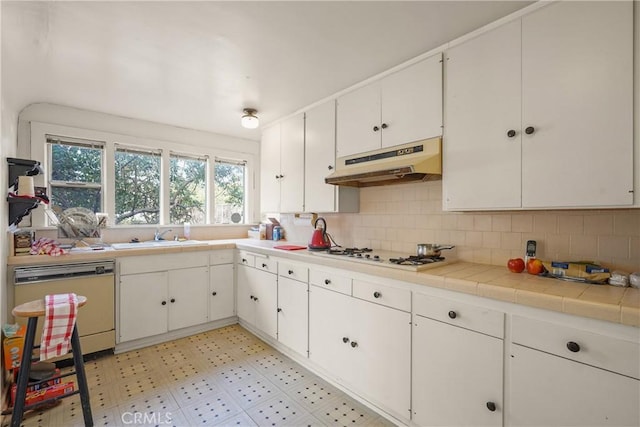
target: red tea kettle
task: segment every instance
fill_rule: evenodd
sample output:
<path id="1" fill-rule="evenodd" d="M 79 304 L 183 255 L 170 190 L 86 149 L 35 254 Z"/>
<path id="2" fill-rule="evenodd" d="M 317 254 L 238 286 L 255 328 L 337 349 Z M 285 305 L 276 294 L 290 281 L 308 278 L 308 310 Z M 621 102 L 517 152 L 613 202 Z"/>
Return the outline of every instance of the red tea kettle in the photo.
<path id="1" fill-rule="evenodd" d="M 320 217 L 315 220 L 314 226 L 315 230 L 313 232 L 311 240 L 308 246 L 309 250 L 323 250 L 330 249 L 331 245 L 330 238 L 326 231 L 327 226 L 324 218 Z M 322 221 L 322 225 L 318 224 Z"/>

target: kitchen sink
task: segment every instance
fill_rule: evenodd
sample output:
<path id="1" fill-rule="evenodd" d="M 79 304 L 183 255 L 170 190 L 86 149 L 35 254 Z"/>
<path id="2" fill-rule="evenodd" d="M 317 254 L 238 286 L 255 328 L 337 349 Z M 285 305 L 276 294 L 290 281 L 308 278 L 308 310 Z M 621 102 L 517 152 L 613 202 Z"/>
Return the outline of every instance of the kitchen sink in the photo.
<path id="1" fill-rule="evenodd" d="M 136 243 L 114 243 L 110 245 L 117 250 L 126 249 L 149 248 L 172 247 L 188 246 L 197 245 L 206 245 L 207 243 L 202 241 L 194 240 L 175 241 L 173 240 L 153 240 L 149 241 L 145 241 Z"/>

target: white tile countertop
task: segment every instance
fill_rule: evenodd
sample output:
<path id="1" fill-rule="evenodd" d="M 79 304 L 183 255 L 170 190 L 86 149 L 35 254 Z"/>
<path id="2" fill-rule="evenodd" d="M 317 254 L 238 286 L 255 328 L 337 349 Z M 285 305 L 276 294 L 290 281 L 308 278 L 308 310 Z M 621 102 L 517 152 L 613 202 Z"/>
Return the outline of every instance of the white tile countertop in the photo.
<path id="1" fill-rule="evenodd" d="M 332 258 L 315 256 L 307 250 L 291 251 L 272 249 L 279 244 L 293 244 L 291 242 L 244 239 L 207 240 L 185 246 L 148 247 L 118 250 L 78 251 L 58 257 L 44 255 L 8 257 L 7 262 L 9 266 L 35 265 L 72 262 L 164 253 L 178 253 L 217 249 L 237 248 L 256 251 L 275 256 L 348 270 L 431 287 L 441 288 L 507 302 L 633 326 L 640 327 L 640 289 L 624 288 L 607 285 L 596 285 L 567 282 L 556 279 L 535 276 L 524 273 L 512 273 L 506 267 L 464 262 L 455 262 L 421 271 L 400 270 Z"/>

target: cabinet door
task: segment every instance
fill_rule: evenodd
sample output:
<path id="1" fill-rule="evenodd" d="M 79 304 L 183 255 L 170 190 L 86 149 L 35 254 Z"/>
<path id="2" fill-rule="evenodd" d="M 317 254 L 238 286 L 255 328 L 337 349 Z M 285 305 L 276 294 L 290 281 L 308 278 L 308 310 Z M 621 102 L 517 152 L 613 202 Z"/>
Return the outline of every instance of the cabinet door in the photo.
<path id="1" fill-rule="evenodd" d="M 413 363 L 412 401 L 413 421 L 418 425 L 470 425 L 497 426 L 502 425 L 503 409 L 502 404 L 503 340 L 415 315 L 413 333 Z M 495 411 L 490 411 L 487 406 L 488 401 L 496 405 Z"/>
<path id="2" fill-rule="evenodd" d="M 265 129 L 262 134 L 261 144 L 261 182 L 260 184 L 261 212 L 280 212 L 280 142 L 281 136 L 280 123 Z"/>
<path id="3" fill-rule="evenodd" d="M 278 293 L 277 284 L 277 276 L 274 274 L 254 269 L 251 276 L 253 282 L 251 286 L 255 294 L 254 302 L 255 312 L 255 326 L 262 331 L 271 337 L 277 339 L 277 325 L 278 320 L 277 311 L 277 297 Z"/>
<path id="4" fill-rule="evenodd" d="M 336 157 L 341 157 L 373 150 L 381 148 L 381 136 L 380 127 L 381 123 L 380 102 L 380 83 L 374 83 L 353 91 L 337 99 L 336 139 L 337 149 Z M 379 130 L 374 130 L 375 126 Z"/>
<path id="5" fill-rule="evenodd" d="M 348 349 L 353 354 L 355 364 L 351 366 L 346 380 L 361 394 L 370 398 L 403 418 L 410 418 L 411 362 L 411 314 L 405 312 L 360 300 L 355 298 L 350 298 L 349 311 L 351 315 L 349 322 L 355 323 L 357 329 L 353 334 Z"/>
<path id="6" fill-rule="evenodd" d="M 382 136 L 382 147 L 390 147 L 442 135 L 442 55 L 438 54 L 397 72 L 383 79 L 381 83 L 382 90 L 381 94 Z"/>
<path id="7" fill-rule="evenodd" d="M 514 21 L 446 51 L 446 75 L 443 156 L 443 207 L 448 210 L 463 209 L 512 208 L 521 207 L 521 147 L 520 140 L 521 108 L 520 21 Z M 508 131 L 513 131 L 515 136 L 509 137 Z"/>
<path id="8" fill-rule="evenodd" d="M 308 350 L 308 316 L 309 312 L 308 299 L 308 284 L 306 283 L 284 277 L 279 277 L 278 282 L 278 340 L 282 343 L 307 358 Z"/>
<path id="9" fill-rule="evenodd" d="M 281 123 L 280 167 L 280 173 L 282 176 L 280 179 L 280 212 L 300 212 L 304 210 L 303 204 L 304 198 L 304 114 L 300 114 L 288 119 Z"/>
<path id="10" fill-rule="evenodd" d="M 241 264 L 237 264 L 237 314 L 239 318 L 254 326 L 255 324 L 255 307 L 254 300 L 253 281 L 252 276 L 256 274 L 256 269 Z"/>
<path id="11" fill-rule="evenodd" d="M 169 330 L 173 330 L 206 323 L 208 316 L 208 306 L 209 272 L 208 267 L 193 268 L 169 271 Z"/>
<path id="12" fill-rule="evenodd" d="M 120 315 L 119 334 L 121 342 L 152 336 L 167 332 L 168 318 L 168 288 L 169 278 L 167 272 L 136 274 L 120 276 Z"/>
<path id="13" fill-rule="evenodd" d="M 335 169 L 335 156 L 336 152 L 335 135 L 335 101 L 331 100 L 306 112 L 305 127 L 305 210 L 309 212 L 333 212 L 335 208 L 335 198 L 336 186 L 325 183 L 324 179 Z"/>
<path id="14" fill-rule="evenodd" d="M 309 292 L 309 358 L 334 376 L 339 380 L 343 380 L 354 367 L 354 354 L 350 346 L 350 339 L 354 337 L 353 317 L 350 308 L 351 297 L 328 290 L 319 288 L 311 285 Z"/>
<path id="15" fill-rule="evenodd" d="M 218 265 L 210 266 L 209 293 L 209 321 L 232 317 L 235 313 L 234 278 L 234 273 L 233 264 Z"/>
<path id="16" fill-rule="evenodd" d="M 533 127 L 534 133 L 523 135 L 523 207 L 601 206 L 612 205 L 629 205 L 633 202 L 633 121 L 633 2 L 577 2 L 565 1 L 550 5 L 522 18 L 522 70 L 523 116 L 522 129 Z"/>
<path id="17" fill-rule="evenodd" d="M 510 389 L 508 419 L 505 420 L 507 425 L 552 426 L 640 426 L 640 381 L 624 376 L 518 345 L 512 345 L 511 350 Z"/>

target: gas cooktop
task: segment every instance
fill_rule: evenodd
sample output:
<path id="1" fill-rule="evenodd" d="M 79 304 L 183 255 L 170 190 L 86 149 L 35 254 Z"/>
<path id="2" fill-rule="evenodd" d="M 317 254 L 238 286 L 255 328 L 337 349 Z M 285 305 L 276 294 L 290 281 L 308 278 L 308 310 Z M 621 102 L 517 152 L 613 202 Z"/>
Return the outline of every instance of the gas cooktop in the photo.
<path id="1" fill-rule="evenodd" d="M 379 250 L 375 250 L 368 248 L 349 248 L 335 247 L 324 251 L 316 251 L 310 252 L 315 256 L 328 257 L 346 261 L 364 263 L 373 265 L 412 271 L 419 271 L 430 268 L 438 267 L 450 263 L 450 261 L 446 261 L 444 257 L 428 257 L 402 254 L 394 252 Z"/>

